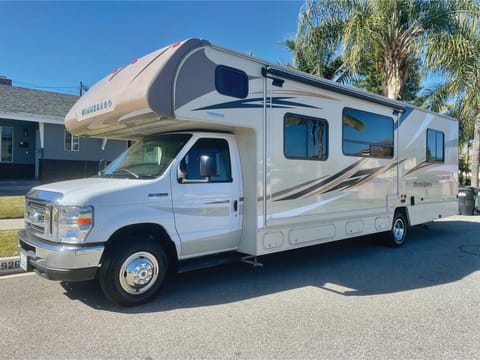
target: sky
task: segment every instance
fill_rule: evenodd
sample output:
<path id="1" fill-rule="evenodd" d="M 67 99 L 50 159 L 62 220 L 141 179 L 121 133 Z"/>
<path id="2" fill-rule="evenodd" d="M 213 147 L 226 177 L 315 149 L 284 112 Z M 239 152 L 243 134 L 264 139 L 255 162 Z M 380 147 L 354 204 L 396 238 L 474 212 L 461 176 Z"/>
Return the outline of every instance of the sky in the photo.
<path id="1" fill-rule="evenodd" d="M 194 37 L 208 40 L 218 45 L 244 53 L 252 52 L 254 56 L 275 63 L 290 64 L 292 57 L 282 42 L 295 36 L 299 12 L 304 1 L 157 1 L 139 2 L 119 1 L 93 2 L 81 1 L 49 2 L 5 2 L 0 0 L 0 75 L 12 79 L 14 86 L 78 94 L 80 81 L 90 87 L 115 69 L 129 63 L 133 60 L 172 43 Z"/>

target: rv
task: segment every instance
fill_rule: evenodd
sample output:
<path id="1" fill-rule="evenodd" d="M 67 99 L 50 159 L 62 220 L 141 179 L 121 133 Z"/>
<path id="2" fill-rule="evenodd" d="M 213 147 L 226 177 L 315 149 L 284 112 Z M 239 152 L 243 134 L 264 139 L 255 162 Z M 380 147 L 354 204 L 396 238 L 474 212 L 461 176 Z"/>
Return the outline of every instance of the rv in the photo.
<path id="1" fill-rule="evenodd" d="M 408 227 L 428 222 L 457 213 L 457 164 L 458 122 L 454 119 L 238 53 L 198 39 L 188 39 L 168 46 L 136 60 L 106 76 L 78 100 L 66 117 L 66 128 L 76 136 L 131 140 L 133 145 L 94 177 L 44 185 L 32 189 L 26 197 L 25 230 L 18 233 L 22 267 L 54 280 L 87 280 L 97 278 L 106 297 L 117 303 L 128 306 L 146 302 L 158 291 L 169 272 L 215 264 L 233 258 L 259 265 L 258 256 L 369 234 L 383 233 L 388 244 L 397 247 L 404 243 Z"/>

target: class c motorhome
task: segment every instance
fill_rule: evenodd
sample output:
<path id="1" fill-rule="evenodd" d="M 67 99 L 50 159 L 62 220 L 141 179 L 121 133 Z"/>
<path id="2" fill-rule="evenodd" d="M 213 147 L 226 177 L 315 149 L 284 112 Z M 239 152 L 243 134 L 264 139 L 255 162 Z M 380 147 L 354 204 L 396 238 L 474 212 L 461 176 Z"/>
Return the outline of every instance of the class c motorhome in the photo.
<path id="1" fill-rule="evenodd" d="M 457 161 L 458 123 L 454 119 L 228 50 L 199 39 L 191 39 L 162 48 L 109 74 L 78 100 L 65 119 L 67 129 L 76 136 L 133 140 L 133 145 L 95 177 L 44 185 L 34 188 L 26 197 L 25 230 L 18 233 L 22 267 L 54 280 L 85 280 L 97 278 L 106 296 L 118 304 L 135 305 L 149 300 L 164 282 L 167 272 L 181 269 L 184 264 L 209 264 L 208 259 L 219 259 L 236 254 L 244 260 L 257 264 L 257 256 L 369 234 L 384 233 L 389 245 L 400 246 L 404 242 L 408 227 L 457 213 Z"/>

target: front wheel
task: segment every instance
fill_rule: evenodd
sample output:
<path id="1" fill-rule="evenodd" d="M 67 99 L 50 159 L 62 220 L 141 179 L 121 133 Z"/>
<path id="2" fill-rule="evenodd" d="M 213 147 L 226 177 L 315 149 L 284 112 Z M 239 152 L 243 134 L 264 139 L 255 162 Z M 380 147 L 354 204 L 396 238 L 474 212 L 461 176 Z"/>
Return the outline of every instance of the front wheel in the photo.
<path id="1" fill-rule="evenodd" d="M 161 287 L 165 280 L 168 267 L 167 257 L 161 246 L 153 240 L 147 239 L 132 239 L 128 242 L 124 241 L 113 245 L 114 246 L 106 255 L 99 273 L 99 281 L 103 292 L 108 299 L 118 304 L 126 306 L 132 306 L 144 303 L 151 299 Z"/>
<path id="2" fill-rule="evenodd" d="M 403 213 L 396 213 L 392 224 L 392 228 L 387 234 L 385 239 L 387 244 L 392 247 L 398 247 L 402 245 L 405 241 L 407 233 L 407 222 L 405 217 Z"/>

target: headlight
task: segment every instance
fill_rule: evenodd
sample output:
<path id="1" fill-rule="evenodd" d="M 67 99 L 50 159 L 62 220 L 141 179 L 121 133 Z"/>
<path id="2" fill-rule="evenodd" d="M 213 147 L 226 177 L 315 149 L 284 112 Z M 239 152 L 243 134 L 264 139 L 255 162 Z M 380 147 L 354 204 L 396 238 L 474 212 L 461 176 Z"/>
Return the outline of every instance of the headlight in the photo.
<path id="1" fill-rule="evenodd" d="M 73 206 L 60 206 L 56 205 L 53 209 L 53 217 L 54 237 L 57 241 L 67 243 L 76 243 L 83 242 L 93 226 L 93 208 L 89 206 L 85 207 Z"/>

